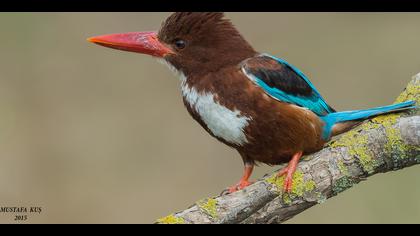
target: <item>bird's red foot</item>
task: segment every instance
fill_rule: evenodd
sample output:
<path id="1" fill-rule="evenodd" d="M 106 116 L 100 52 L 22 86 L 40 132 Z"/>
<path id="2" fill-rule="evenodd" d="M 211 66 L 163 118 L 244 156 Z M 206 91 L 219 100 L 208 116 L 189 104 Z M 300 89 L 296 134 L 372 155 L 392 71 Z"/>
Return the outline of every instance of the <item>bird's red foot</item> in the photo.
<path id="1" fill-rule="evenodd" d="M 278 174 L 278 177 L 280 177 L 284 175 L 286 175 L 285 180 L 284 178 L 283 191 L 284 192 L 290 193 L 292 191 L 293 183 L 293 177 L 294 171 L 290 171 L 290 169 L 289 167 L 285 167 L 285 168 L 281 170 Z"/>
<path id="2" fill-rule="evenodd" d="M 252 184 L 253 184 L 253 182 L 247 181 L 241 181 L 235 185 L 228 188 L 228 193 L 232 193 L 243 189 Z"/>
<path id="3" fill-rule="evenodd" d="M 286 175 L 283 186 L 283 192 L 285 192 L 289 193 L 292 191 L 293 183 L 293 175 L 295 172 L 299 161 L 303 154 L 302 152 L 299 152 L 295 154 L 290 161 L 287 167 L 286 167 L 279 172 L 277 176 L 280 177 L 284 175 Z"/>
<path id="4" fill-rule="evenodd" d="M 254 183 L 252 182 L 250 182 L 249 179 L 252 173 L 254 165 L 253 163 L 245 163 L 243 176 L 239 182 L 235 185 L 227 189 L 227 193 L 232 193 L 243 189 L 252 184 Z M 226 189 L 224 192 L 225 193 Z"/>

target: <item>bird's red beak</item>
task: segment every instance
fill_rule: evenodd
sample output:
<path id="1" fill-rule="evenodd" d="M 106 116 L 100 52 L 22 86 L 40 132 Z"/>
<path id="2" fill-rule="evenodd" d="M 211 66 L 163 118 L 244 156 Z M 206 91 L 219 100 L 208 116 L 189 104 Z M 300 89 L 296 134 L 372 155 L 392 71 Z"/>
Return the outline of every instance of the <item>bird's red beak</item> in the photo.
<path id="1" fill-rule="evenodd" d="M 158 40 L 156 32 L 129 32 L 131 33 L 126 33 L 105 35 L 88 38 L 88 41 L 107 47 L 127 51 L 134 52 L 151 55 L 157 57 L 163 57 L 174 52 L 170 48 L 162 43 Z"/>

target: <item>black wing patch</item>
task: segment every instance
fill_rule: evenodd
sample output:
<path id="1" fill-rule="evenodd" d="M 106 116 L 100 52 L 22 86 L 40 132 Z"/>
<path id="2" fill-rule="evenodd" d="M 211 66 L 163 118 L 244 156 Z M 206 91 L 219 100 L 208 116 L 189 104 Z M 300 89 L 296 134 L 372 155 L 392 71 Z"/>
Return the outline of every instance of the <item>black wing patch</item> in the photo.
<path id="1" fill-rule="evenodd" d="M 276 99 L 281 101 L 295 104 L 309 109 L 321 116 L 325 115 L 336 111 L 328 105 L 307 77 L 299 70 L 280 58 L 276 58 L 266 55 L 261 55 L 256 57 L 248 59 L 242 64 L 242 68 L 246 75 L 258 85 L 262 87 L 264 91 Z"/>
<path id="2" fill-rule="evenodd" d="M 263 81 L 269 86 L 283 91 L 289 94 L 297 96 L 312 96 L 313 90 L 309 84 L 302 78 L 291 68 L 285 64 L 281 64 L 274 60 L 268 57 L 258 57 L 253 59 L 247 63 L 247 70 Z"/>

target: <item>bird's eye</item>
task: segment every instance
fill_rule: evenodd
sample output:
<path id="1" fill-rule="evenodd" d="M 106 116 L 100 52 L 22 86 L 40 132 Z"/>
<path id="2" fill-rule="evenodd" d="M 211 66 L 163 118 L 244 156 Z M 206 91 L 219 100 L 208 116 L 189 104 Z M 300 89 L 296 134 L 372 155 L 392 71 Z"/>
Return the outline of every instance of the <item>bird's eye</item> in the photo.
<path id="1" fill-rule="evenodd" d="M 176 48 L 179 49 L 184 49 L 186 45 L 186 42 L 185 41 L 181 39 L 179 39 L 175 40 L 175 44 L 174 42 Z"/>

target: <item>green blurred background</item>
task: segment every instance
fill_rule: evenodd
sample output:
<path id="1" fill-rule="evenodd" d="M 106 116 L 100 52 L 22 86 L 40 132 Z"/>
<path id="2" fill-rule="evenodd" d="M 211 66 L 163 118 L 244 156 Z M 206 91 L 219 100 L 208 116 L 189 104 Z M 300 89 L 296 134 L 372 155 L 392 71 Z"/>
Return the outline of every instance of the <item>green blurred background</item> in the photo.
<path id="1" fill-rule="evenodd" d="M 226 187 L 235 183 L 241 175 L 242 162 L 238 154 L 209 136 L 188 114 L 182 103 L 178 81 L 168 69 L 150 57 L 103 48 L 87 42 L 86 37 L 103 34 L 157 29 L 168 13 L 0 13 L 1 42 L 0 47 L 0 206 L 42 206 L 44 211 L 39 215 L 29 215 L 29 223 L 151 223 L 156 219 L 187 207 L 199 199 L 218 194 Z M 333 107 L 339 110 L 368 108 L 392 103 L 414 74 L 420 72 L 420 13 L 227 13 L 227 15 L 257 50 L 282 57 L 303 70 Z M 377 175 L 332 199 L 308 210 L 294 218 L 288 223 L 420 223 L 420 165 L 397 172 Z M 277 168 L 263 166 L 255 169 L 254 180 Z M 0 214 L 0 223 L 13 222 L 13 214 Z"/>

